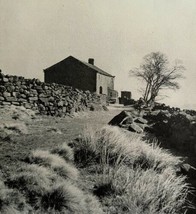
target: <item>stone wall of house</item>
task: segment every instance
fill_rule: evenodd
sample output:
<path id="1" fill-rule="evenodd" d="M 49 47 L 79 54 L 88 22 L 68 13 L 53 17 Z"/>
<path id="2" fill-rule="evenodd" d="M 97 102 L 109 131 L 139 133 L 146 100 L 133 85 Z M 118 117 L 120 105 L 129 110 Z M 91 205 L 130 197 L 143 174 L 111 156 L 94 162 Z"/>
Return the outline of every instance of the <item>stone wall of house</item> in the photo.
<path id="1" fill-rule="evenodd" d="M 91 93 L 88 91 L 83 91 L 62 85 L 51 83 L 53 84 L 48 84 L 41 81 L 37 79 L 26 79 L 23 77 L 17 76 L 5 75 L 0 71 L 0 105 L 11 105 L 24 106 L 25 108 L 34 110 L 41 114 L 48 115 L 57 116 L 61 116 L 75 112 L 86 110 L 100 109 L 102 106 L 106 105 L 106 98 L 102 96 Z M 94 108 L 98 106 L 101 107 L 99 108 Z"/>
<path id="2" fill-rule="evenodd" d="M 108 93 L 108 88 L 111 88 L 109 89 L 114 90 L 114 78 L 109 76 L 103 75 L 99 73 L 97 73 L 96 82 L 96 90 L 97 94 L 104 94 L 110 96 Z M 103 89 L 100 89 L 101 88 Z"/>

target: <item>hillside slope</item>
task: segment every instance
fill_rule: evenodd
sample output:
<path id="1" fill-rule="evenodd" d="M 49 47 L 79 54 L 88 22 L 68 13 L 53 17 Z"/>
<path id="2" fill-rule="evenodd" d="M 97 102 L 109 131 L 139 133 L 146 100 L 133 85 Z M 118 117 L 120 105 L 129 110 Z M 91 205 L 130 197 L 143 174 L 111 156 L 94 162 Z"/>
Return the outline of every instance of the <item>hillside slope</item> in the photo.
<path id="1" fill-rule="evenodd" d="M 52 117 L 42 117 L 34 115 L 33 112 L 27 112 L 23 109 L 10 107 L 6 109 L 1 108 L 0 147 L 0 167 L 1 171 L 0 182 L 1 187 L 0 194 L 0 207 L 1 213 L 85 213 L 114 213 L 152 214 L 157 213 L 166 214 L 181 213 L 185 211 L 186 200 L 189 189 L 184 176 L 178 176 L 175 169 L 182 160 L 176 157 L 154 145 L 150 145 L 141 140 L 140 136 L 126 132 L 119 128 L 105 125 L 122 110 L 117 110 L 84 113 L 76 114 L 73 118 L 69 117 L 62 118 Z"/>

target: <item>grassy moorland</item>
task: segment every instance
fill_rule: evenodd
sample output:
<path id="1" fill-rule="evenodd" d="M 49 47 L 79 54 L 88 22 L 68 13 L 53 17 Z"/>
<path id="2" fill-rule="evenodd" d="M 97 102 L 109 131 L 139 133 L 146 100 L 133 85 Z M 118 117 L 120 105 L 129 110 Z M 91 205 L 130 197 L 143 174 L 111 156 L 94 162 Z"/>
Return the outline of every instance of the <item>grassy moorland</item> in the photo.
<path id="1" fill-rule="evenodd" d="M 161 149 L 155 144 L 149 144 L 143 141 L 139 135 L 130 133 L 119 128 L 106 125 L 109 120 L 121 110 L 113 110 L 106 112 L 96 112 L 84 113 L 71 118 L 35 117 L 32 112 L 26 112 L 18 110 L 11 111 L 0 109 L 1 113 L 0 140 L 0 167 L 1 171 L 0 180 L 0 213 L 6 214 L 27 213 L 34 213 L 38 214 L 45 213 L 69 213 L 98 214 L 104 213 L 117 214 L 121 213 L 142 214 L 171 214 L 186 213 L 186 201 L 189 188 L 186 182 L 186 177 L 176 175 L 176 169 L 181 162 L 181 159 L 172 155 L 167 151 Z"/>

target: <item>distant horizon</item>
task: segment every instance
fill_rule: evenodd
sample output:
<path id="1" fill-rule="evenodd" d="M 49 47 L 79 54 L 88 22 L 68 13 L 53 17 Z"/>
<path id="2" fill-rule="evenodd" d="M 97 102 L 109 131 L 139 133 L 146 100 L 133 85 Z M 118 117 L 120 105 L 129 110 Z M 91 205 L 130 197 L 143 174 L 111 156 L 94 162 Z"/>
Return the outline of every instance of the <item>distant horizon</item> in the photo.
<path id="1" fill-rule="evenodd" d="M 143 83 L 137 80 L 133 77 L 129 77 L 129 71 L 135 67 L 139 67 L 143 57 L 147 54 L 159 51 L 165 54 L 168 58 L 171 64 L 177 59 L 181 59 L 186 69 L 184 73 L 185 79 L 179 81 L 181 88 L 176 91 L 169 90 L 162 94 L 169 96 L 160 101 L 171 106 L 176 106 L 182 108 L 196 109 L 196 100 L 194 96 L 196 92 L 196 62 L 194 54 L 196 51 L 196 0 L 187 0 L 126 0 L 122 1 L 118 0 L 58 0 L 54 1 L 46 0 L 20 0 L 16 1 L 8 0 L 0 0 L 0 21 L 1 25 L 0 34 L 0 68 L 3 73 L 7 74 L 23 76 L 27 78 L 37 78 L 43 81 L 43 69 L 44 69 L 71 55 L 83 61 L 87 61 L 89 57 L 95 59 L 95 65 L 107 72 L 115 76 L 115 87 L 118 92 L 125 90 L 131 91 L 134 99 L 138 99 L 142 95 L 137 91 Z"/>

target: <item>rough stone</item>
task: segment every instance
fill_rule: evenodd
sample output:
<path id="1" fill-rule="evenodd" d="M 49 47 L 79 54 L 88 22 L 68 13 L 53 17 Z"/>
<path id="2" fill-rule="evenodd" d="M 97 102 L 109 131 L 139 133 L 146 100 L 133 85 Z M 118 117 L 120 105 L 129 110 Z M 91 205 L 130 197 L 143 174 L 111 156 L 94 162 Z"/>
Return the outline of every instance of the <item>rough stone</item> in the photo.
<path id="1" fill-rule="evenodd" d="M 12 86 L 8 86 L 7 89 L 8 92 L 13 92 L 15 89 L 15 87 L 11 85 Z"/>
<path id="2" fill-rule="evenodd" d="M 5 97 L 10 97 L 11 95 L 12 94 L 8 92 L 4 92 L 3 95 Z"/>
<path id="3" fill-rule="evenodd" d="M 63 107 L 62 112 L 65 113 L 67 109 L 66 107 Z"/>
<path id="4" fill-rule="evenodd" d="M 0 92 L 4 92 L 6 90 L 5 86 L 1 85 L 0 86 Z"/>
<path id="5" fill-rule="evenodd" d="M 28 109 L 31 109 L 32 106 L 28 103 L 24 103 L 24 107 Z"/>
<path id="6" fill-rule="evenodd" d="M 27 96 L 24 94 L 20 94 L 20 97 L 25 99 Z"/>
<path id="7" fill-rule="evenodd" d="M 13 105 L 20 106 L 20 103 L 18 102 L 12 102 Z"/>
<path id="8" fill-rule="evenodd" d="M 143 129 L 135 123 L 133 123 L 129 125 L 128 130 L 134 132 L 138 133 L 142 133 L 143 131 Z"/>
<path id="9" fill-rule="evenodd" d="M 27 89 L 27 86 L 26 85 L 22 85 L 21 88 L 23 89 Z"/>
<path id="10" fill-rule="evenodd" d="M 29 97 L 29 101 L 37 101 L 38 99 L 38 97 Z"/>
<path id="11" fill-rule="evenodd" d="M 39 107 L 39 108 L 41 111 L 45 111 L 46 109 L 44 105 L 40 104 Z"/>
<path id="12" fill-rule="evenodd" d="M 44 86 L 44 89 L 47 90 L 48 90 L 48 86 Z"/>
<path id="13" fill-rule="evenodd" d="M 14 102 L 17 101 L 17 98 L 15 97 L 6 97 L 6 101 L 10 102 Z"/>
<path id="14" fill-rule="evenodd" d="M 16 84 L 17 86 L 21 86 L 21 82 L 19 81 L 17 81 Z"/>
<path id="15" fill-rule="evenodd" d="M 11 103 L 9 102 L 2 102 L 3 105 L 11 105 Z"/>
<path id="16" fill-rule="evenodd" d="M 20 93 L 24 93 L 25 90 L 23 88 L 19 88 L 19 91 Z"/>
<path id="17" fill-rule="evenodd" d="M 108 124 L 111 125 L 117 125 L 117 126 L 121 125 L 122 122 L 123 124 L 123 120 L 128 117 L 132 118 L 131 114 L 127 111 L 122 111 L 122 112 L 114 117 Z"/>
<path id="18" fill-rule="evenodd" d="M 16 92 L 12 92 L 11 94 L 13 97 L 17 97 L 17 93 Z"/>
<path id="19" fill-rule="evenodd" d="M 103 100 L 98 96 L 89 92 L 84 92 L 77 89 L 73 89 L 67 86 L 55 84 L 49 84 L 43 83 L 36 79 L 26 79 L 23 77 L 12 76 L 8 75 L 3 75 L 1 72 L 0 99 L 0 105 L 11 105 L 9 104 L 18 105 L 22 105 L 29 109 L 34 109 L 41 114 L 49 115 L 62 116 L 67 114 L 91 108 L 94 110 L 103 110 L 102 106 L 106 104 L 106 100 Z"/>
<path id="20" fill-rule="evenodd" d="M 21 102 L 27 102 L 27 100 L 23 98 L 19 98 L 18 101 Z"/>
<path id="21" fill-rule="evenodd" d="M 31 93 L 35 95 L 39 94 L 38 93 L 37 90 L 33 89 L 31 89 Z"/>
<path id="22" fill-rule="evenodd" d="M 134 122 L 143 124 L 147 124 L 148 121 L 145 119 L 141 117 L 137 118 L 134 120 Z"/>
<path id="23" fill-rule="evenodd" d="M 2 79 L 4 83 L 8 82 L 10 80 L 8 78 L 4 77 Z"/>
<path id="24" fill-rule="evenodd" d="M 51 97 L 48 98 L 49 103 L 50 102 L 52 102 L 56 99 L 55 98 L 51 96 Z"/>
<path id="25" fill-rule="evenodd" d="M 58 101 L 58 106 L 61 107 L 63 107 L 64 103 L 65 102 L 61 101 L 59 103 Z"/>
<path id="26" fill-rule="evenodd" d="M 40 95 L 39 93 L 39 98 L 46 98 L 48 96 L 45 94 L 41 93 Z"/>
<path id="27" fill-rule="evenodd" d="M 40 99 L 39 97 L 39 101 L 46 104 L 48 103 L 48 98 L 41 97 Z"/>

